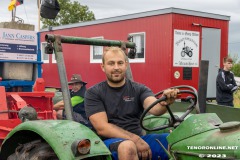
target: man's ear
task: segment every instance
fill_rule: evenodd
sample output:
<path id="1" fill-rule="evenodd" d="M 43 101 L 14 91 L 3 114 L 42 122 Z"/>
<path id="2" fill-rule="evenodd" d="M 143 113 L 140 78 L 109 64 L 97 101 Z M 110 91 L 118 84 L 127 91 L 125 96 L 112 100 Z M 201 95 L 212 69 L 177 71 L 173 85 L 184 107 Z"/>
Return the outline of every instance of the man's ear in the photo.
<path id="1" fill-rule="evenodd" d="M 102 62 L 100 65 L 103 72 L 105 72 L 104 65 Z"/>
<path id="2" fill-rule="evenodd" d="M 125 61 L 126 69 L 129 65 L 129 62 L 127 61 Z"/>

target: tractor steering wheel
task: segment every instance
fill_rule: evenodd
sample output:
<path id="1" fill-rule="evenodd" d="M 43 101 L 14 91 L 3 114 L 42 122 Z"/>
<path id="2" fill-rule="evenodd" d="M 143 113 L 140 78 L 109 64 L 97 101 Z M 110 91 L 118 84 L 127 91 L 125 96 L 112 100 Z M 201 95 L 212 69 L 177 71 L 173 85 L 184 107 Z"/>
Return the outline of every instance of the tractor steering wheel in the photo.
<path id="1" fill-rule="evenodd" d="M 163 96 L 158 99 L 154 102 L 145 110 L 141 116 L 140 120 L 140 124 L 143 129 L 147 131 L 156 131 L 164 129 L 169 127 L 173 127 L 176 128 L 184 119 L 195 107 L 197 103 L 197 95 L 196 91 L 193 87 L 189 86 L 177 86 L 173 88 L 175 88 L 179 89 L 179 96 L 180 94 L 182 98 L 182 94 L 186 96 L 187 95 L 188 95 L 185 99 L 185 101 L 189 101 L 190 103 L 189 107 L 188 107 L 186 112 L 180 117 L 177 116 L 173 114 L 168 105 L 166 106 L 167 110 L 168 111 L 170 116 L 168 124 L 153 128 L 146 128 L 143 124 L 143 122 L 144 118 L 149 111 L 150 110 L 158 103 L 168 100 L 166 96 Z M 154 97 L 158 97 L 160 95 L 162 95 L 163 91 L 156 93 Z M 188 90 L 180 90 L 181 89 L 183 89 L 184 88 Z"/>

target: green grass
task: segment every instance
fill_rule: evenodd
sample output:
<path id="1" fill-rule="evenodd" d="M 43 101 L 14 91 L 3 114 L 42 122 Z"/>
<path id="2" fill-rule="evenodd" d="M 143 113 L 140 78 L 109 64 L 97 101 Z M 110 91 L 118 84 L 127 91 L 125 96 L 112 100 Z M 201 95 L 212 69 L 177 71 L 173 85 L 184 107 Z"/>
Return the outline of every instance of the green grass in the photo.
<path id="1" fill-rule="evenodd" d="M 239 90 L 235 92 L 234 95 L 234 107 L 236 108 L 240 108 L 240 91 Z"/>

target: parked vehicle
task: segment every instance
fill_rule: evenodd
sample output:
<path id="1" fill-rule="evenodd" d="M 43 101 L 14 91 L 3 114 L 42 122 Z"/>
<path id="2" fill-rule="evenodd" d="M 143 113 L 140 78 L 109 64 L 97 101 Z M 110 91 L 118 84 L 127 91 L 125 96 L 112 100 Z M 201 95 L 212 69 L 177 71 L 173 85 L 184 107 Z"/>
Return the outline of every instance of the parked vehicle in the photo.
<path id="1" fill-rule="evenodd" d="M 195 107 L 197 103 L 197 95 L 193 92 L 186 85 L 187 90 L 180 90 L 180 94 L 190 94 L 190 96 L 186 96 L 186 100 L 190 102 L 190 104 L 187 108 L 187 111 L 181 115 L 175 115 L 167 105 L 167 109 L 170 116 L 164 120 L 160 118 L 159 119 L 153 116 L 149 116 L 145 117 L 150 109 L 157 103 L 167 100 L 165 96 L 161 97 L 147 108 L 142 115 L 141 120 L 141 127 L 149 133 L 162 133 L 164 129 L 172 130 L 167 138 L 169 146 L 169 152 L 168 150 L 169 159 L 174 160 L 186 160 L 215 159 L 230 159 L 235 160 L 240 159 L 240 145 L 239 140 L 240 132 L 240 121 L 235 121 L 223 123 L 219 117 L 215 113 L 193 114 L 186 118 L 191 112 Z"/>

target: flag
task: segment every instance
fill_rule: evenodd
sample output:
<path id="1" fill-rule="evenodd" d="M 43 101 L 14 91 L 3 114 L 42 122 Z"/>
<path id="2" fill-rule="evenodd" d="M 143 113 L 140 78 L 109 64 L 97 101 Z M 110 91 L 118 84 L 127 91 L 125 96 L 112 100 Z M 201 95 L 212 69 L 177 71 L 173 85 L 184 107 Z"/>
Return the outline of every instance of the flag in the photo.
<path id="1" fill-rule="evenodd" d="M 16 6 L 23 4 L 23 0 L 17 0 L 16 2 Z"/>
<path id="2" fill-rule="evenodd" d="M 15 8 L 16 2 L 16 0 L 12 0 L 9 5 L 8 8 L 9 11 L 11 11 Z"/>
<path id="3" fill-rule="evenodd" d="M 23 0 L 11 0 L 10 5 L 9 3 L 8 10 L 11 11 L 16 7 L 14 6 L 17 6 L 23 4 Z"/>

